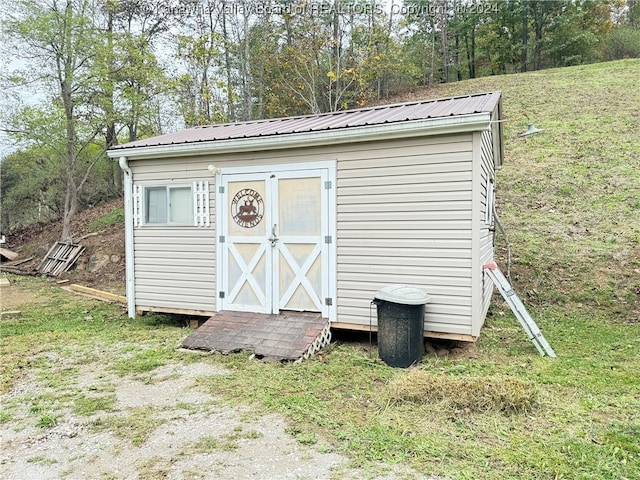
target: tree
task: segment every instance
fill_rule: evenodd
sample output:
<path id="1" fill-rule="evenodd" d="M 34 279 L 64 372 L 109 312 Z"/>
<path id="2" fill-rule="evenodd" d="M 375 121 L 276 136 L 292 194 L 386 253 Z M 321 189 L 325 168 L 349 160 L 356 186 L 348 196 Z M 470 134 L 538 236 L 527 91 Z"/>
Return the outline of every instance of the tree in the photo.
<path id="1" fill-rule="evenodd" d="M 64 190 L 55 193 L 65 201 L 59 213 L 63 225 L 61 239 L 71 241 L 71 221 L 80 207 L 118 196 L 121 190 L 121 173 L 117 164 L 106 159 L 105 149 L 116 144 L 124 130 L 128 141 L 161 132 L 159 115 L 164 82 L 164 75 L 153 52 L 152 41 L 165 31 L 166 20 L 155 10 L 141 9 L 137 0 L 12 0 L 12 14 L 3 22 L 5 43 L 12 43 L 12 52 L 24 67 L 16 69 L 3 79 L 5 86 L 17 86 L 31 97 L 32 109 L 16 109 L 10 122 L 13 138 L 22 141 L 24 158 L 41 157 L 46 151 L 52 163 L 64 171 Z M 44 177 L 37 177 L 44 189 L 47 183 Z M 49 125 L 44 135 L 38 125 Z M 51 172 L 60 170 L 49 166 Z"/>
<path id="2" fill-rule="evenodd" d="M 394 22 L 377 3 L 365 1 L 358 3 L 335 1 L 320 5 L 319 10 L 315 15 L 296 15 L 284 14 L 277 58 L 280 84 L 288 94 L 306 106 L 306 110 L 315 113 L 346 109 L 389 94 L 391 81 L 397 74 L 404 56 L 392 38 L 391 31 Z M 301 9 L 307 3 L 300 1 Z"/>
<path id="3" fill-rule="evenodd" d="M 67 184 L 67 166 L 63 160 L 66 154 L 67 136 L 63 106 L 55 104 L 46 106 L 30 106 L 21 108 L 14 122 L 13 137 L 23 145 L 20 149 L 6 156 L 0 163 L 2 170 L 2 212 L 3 228 L 9 230 L 34 222 L 60 218 L 64 216 Z M 110 198 L 108 176 L 103 170 L 96 175 L 96 169 L 106 170 L 108 163 L 96 161 L 103 158 L 104 147 L 101 142 L 93 142 L 77 154 L 74 176 L 81 185 L 78 189 L 78 203 L 83 204 L 98 204 Z M 87 133 L 84 125 L 78 125 L 78 136 L 83 138 Z"/>
<path id="4" fill-rule="evenodd" d="M 94 48 L 98 39 L 98 30 L 94 22 L 96 5 L 90 0 L 15 0 L 13 7 L 14 15 L 5 24 L 6 32 L 17 45 L 16 50 L 21 59 L 31 65 L 30 81 L 44 85 L 48 94 L 48 101 L 61 110 L 65 134 L 64 150 L 60 152 L 65 169 L 65 194 L 61 240 L 72 241 L 71 222 L 78 209 L 78 193 L 82 189 L 97 158 L 82 172 L 78 172 L 78 157 L 95 140 L 101 129 L 97 114 L 86 100 L 92 91 L 96 91 L 95 80 L 89 71 L 94 58 Z"/>
<path id="5" fill-rule="evenodd" d="M 626 14 L 626 20 L 630 27 L 637 29 L 640 28 L 640 0 L 626 0 L 627 13 Z"/>
<path id="6" fill-rule="evenodd" d="M 0 208 L 3 233 L 10 233 L 15 229 L 35 222 L 57 218 L 62 214 L 64 206 L 62 201 L 64 192 L 64 170 L 60 169 L 60 164 L 51 160 L 51 152 L 45 147 L 33 146 L 22 150 L 13 152 L 4 157 L 0 163 L 0 182 L 2 186 L 0 190 Z"/>
<path id="7" fill-rule="evenodd" d="M 215 123 L 227 120 L 227 113 L 224 108 L 224 102 L 220 94 L 224 85 L 223 80 L 216 78 L 219 73 L 220 62 L 225 48 L 224 39 L 218 31 L 220 27 L 219 9 L 215 8 L 216 3 L 210 0 L 199 2 L 192 2 L 194 6 L 202 8 L 203 14 L 186 17 L 181 20 L 181 29 L 176 38 L 177 49 L 174 54 L 179 63 L 180 69 L 173 81 L 173 89 L 180 112 L 187 126 L 191 126 Z"/>
<path id="8" fill-rule="evenodd" d="M 357 83 L 357 105 L 362 106 L 405 90 L 410 87 L 415 85 L 421 76 L 421 72 L 410 60 L 410 49 L 405 48 L 400 39 L 392 37 L 395 28 L 399 29 L 392 11 L 388 17 L 384 12 L 372 12 L 367 23 L 361 22 L 351 30 L 349 42 L 350 54 L 353 58 L 354 72 Z"/>
<path id="9" fill-rule="evenodd" d="M 141 136 L 148 136 L 160 133 L 162 129 L 161 121 L 157 117 L 160 100 L 164 98 L 167 87 L 166 77 L 154 52 L 154 44 L 169 28 L 172 23 L 171 17 L 163 14 L 159 9 L 142 8 L 138 0 L 99 0 L 104 2 L 102 9 L 101 28 L 106 39 L 96 46 L 101 49 L 94 63 L 93 71 L 95 76 L 100 79 L 102 100 L 98 104 L 104 109 L 107 125 L 107 132 L 112 131 L 107 137 L 107 148 L 118 142 L 116 125 L 126 129 L 126 140 L 135 141 Z"/>
<path id="10" fill-rule="evenodd" d="M 567 3 L 561 13 L 556 16 L 553 23 L 549 28 L 547 36 L 549 40 L 548 54 L 551 67 L 582 64 L 595 61 L 597 57 L 597 46 L 600 38 L 604 38 L 613 26 L 611 15 L 612 8 L 615 1 L 576 0 Z"/>

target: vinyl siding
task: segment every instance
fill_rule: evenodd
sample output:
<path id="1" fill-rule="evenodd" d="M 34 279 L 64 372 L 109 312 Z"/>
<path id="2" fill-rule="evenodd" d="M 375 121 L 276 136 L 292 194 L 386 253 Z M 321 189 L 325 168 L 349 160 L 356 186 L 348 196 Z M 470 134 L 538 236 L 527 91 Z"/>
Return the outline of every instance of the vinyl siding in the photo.
<path id="1" fill-rule="evenodd" d="M 492 179 L 495 193 L 496 183 L 494 154 L 493 147 L 494 143 L 491 130 L 482 133 L 482 181 L 484 197 L 484 208 L 486 208 L 487 200 L 487 183 Z M 494 233 L 490 230 L 488 225 L 481 225 L 480 230 L 480 263 L 483 265 L 488 262 L 493 261 L 494 257 Z M 491 296 L 493 292 L 493 284 L 487 276 L 483 274 L 482 311 L 482 323 L 483 323 L 491 302 Z"/>
<path id="2" fill-rule="evenodd" d="M 493 180 L 495 188 L 495 169 L 492 133 L 490 130 L 479 133 L 480 141 L 480 161 L 479 165 L 480 175 L 480 183 L 479 187 L 480 195 L 480 204 L 476 207 L 480 212 L 479 233 L 479 251 L 478 268 L 481 268 L 483 264 L 494 259 L 494 234 L 484 220 L 488 202 L 487 196 L 489 182 Z M 480 286 L 479 304 L 474 310 L 474 336 L 479 336 L 481 328 L 484 322 L 490 303 L 493 290 L 493 284 L 484 272 L 482 272 Z"/>
<path id="3" fill-rule="evenodd" d="M 337 182 L 337 268 L 338 322 L 359 325 L 369 325 L 370 319 L 376 326 L 376 310 L 369 308 L 376 292 L 385 285 L 397 283 L 411 284 L 427 291 L 431 299 L 425 310 L 425 329 L 449 333 L 471 334 L 471 295 L 470 282 L 471 260 L 471 224 L 472 138 L 471 134 L 436 138 L 421 139 L 422 145 L 410 145 L 389 149 L 371 149 L 351 154 L 349 158 L 338 157 Z"/>
<path id="4" fill-rule="evenodd" d="M 203 311 L 215 311 L 216 301 L 216 280 L 215 276 L 216 260 L 215 209 L 214 181 L 204 165 L 183 160 L 178 163 L 161 160 L 131 162 L 134 184 L 145 186 L 173 184 L 190 184 L 195 180 L 209 180 L 209 201 L 211 227 L 143 225 L 134 228 L 134 264 L 136 308 L 141 308 L 198 310 Z"/>
<path id="5" fill-rule="evenodd" d="M 472 335 L 472 223 L 474 207 L 472 197 L 474 135 L 470 133 L 333 146 L 173 159 L 131 161 L 134 183 L 150 185 L 171 182 L 182 183 L 206 179 L 210 181 L 211 227 L 140 227 L 135 229 L 136 305 L 143 306 L 215 311 L 215 206 L 214 179 L 206 169 L 211 163 L 221 168 L 251 165 L 258 171 L 265 166 L 276 164 L 335 160 L 337 168 L 336 202 L 337 256 L 335 268 L 337 297 L 337 323 L 369 326 L 370 302 L 381 287 L 394 283 L 406 283 L 425 289 L 432 299 L 426 306 L 425 331 Z M 377 321 L 373 307 L 373 325 Z"/>

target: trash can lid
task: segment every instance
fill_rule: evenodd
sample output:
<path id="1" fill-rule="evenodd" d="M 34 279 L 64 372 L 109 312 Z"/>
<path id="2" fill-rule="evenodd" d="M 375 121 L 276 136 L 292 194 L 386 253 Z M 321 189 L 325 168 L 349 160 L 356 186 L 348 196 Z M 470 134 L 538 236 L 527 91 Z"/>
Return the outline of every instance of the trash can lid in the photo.
<path id="1" fill-rule="evenodd" d="M 422 305 L 428 303 L 430 299 L 429 295 L 421 289 L 403 284 L 387 285 L 376 292 L 375 297 L 376 299 L 400 304 L 413 305 Z"/>

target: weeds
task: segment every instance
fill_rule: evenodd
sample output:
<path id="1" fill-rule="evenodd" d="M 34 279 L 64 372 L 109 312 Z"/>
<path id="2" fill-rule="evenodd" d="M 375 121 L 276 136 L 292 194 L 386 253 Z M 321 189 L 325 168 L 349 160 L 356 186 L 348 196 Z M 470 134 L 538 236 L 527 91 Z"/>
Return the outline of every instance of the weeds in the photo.
<path id="1" fill-rule="evenodd" d="M 204 454 L 216 451 L 233 451 L 239 448 L 239 441 L 243 439 L 257 439 L 262 437 L 262 433 L 252 430 L 245 432 L 241 426 L 235 428 L 233 432 L 223 435 L 220 437 L 206 436 L 202 437 L 197 441 L 185 448 L 181 453 L 183 455 Z"/>
<path id="2" fill-rule="evenodd" d="M 40 417 L 36 424 L 36 426 L 37 426 L 43 429 L 47 429 L 53 427 L 57 424 L 57 415 L 52 414 L 48 413 L 46 413 L 41 416 Z"/>
<path id="3" fill-rule="evenodd" d="M 135 349 L 138 350 L 126 356 L 115 363 L 112 367 L 113 370 L 121 376 L 129 374 L 137 374 L 149 372 L 158 367 L 165 365 L 167 360 L 167 352 L 154 349 L 140 350 L 142 349 Z"/>
<path id="4" fill-rule="evenodd" d="M 116 400 L 115 395 L 88 397 L 81 395 L 74 400 L 74 413 L 83 416 L 90 416 L 100 411 L 108 412 L 113 410 Z"/>
<path id="5" fill-rule="evenodd" d="M 97 218 L 92 222 L 90 227 L 92 231 L 98 231 L 114 225 L 124 225 L 124 208 L 115 208 L 103 215 Z"/>
<path id="6" fill-rule="evenodd" d="M 114 416 L 104 417 L 96 420 L 91 424 L 95 430 L 100 432 L 104 431 L 108 431 L 113 433 L 121 438 L 129 440 L 135 446 L 141 446 L 157 428 L 167 421 L 158 417 L 157 413 L 152 407 L 139 407 L 131 410 L 128 416 Z"/>
<path id="7" fill-rule="evenodd" d="M 26 460 L 29 463 L 40 463 L 46 465 L 51 465 L 57 463 L 57 460 L 45 457 L 46 456 L 40 455 L 36 455 L 38 456 L 31 457 Z"/>

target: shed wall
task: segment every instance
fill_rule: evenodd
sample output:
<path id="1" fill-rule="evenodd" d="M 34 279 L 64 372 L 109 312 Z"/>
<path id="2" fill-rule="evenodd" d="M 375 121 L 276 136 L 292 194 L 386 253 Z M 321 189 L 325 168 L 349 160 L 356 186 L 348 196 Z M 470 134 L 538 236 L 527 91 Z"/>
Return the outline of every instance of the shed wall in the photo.
<path id="1" fill-rule="evenodd" d="M 472 139 L 471 134 L 445 137 L 434 137 L 402 146 L 393 145 L 361 152 L 357 155 L 339 158 L 337 177 L 337 252 L 338 322 L 368 326 L 371 302 L 376 291 L 387 284 L 406 283 L 421 287 L 429 293 L 431 301 L 425 308 L 425 330 L 463 334 L 471 334 L 471 221 Z M 372 319 L 375 326 L 375 308 Z"/>
<path id="2" fill-rule="evenodd" d="M 371 300 L 378 289 L 390 283 L 407 283 L 424 288 L 432 298 L 426 309 L 425 330 L 471 335 L 472 331 L 471 273 L 472 265 L 472 166 L 473 134 L 459 134 L 403 140 L 226 155 L 154 160 L 132 161 L 133 182 L 146 185 L 209 179 L 212 190 L 214 182 L 206 167 L 211 164 L 221 168 L 245 165 L 262 165 L 333 160 L 337 161 L 337 321 L 341 324 L 368 326 Z M 215 307 L 215 194 L 210 192 L 211 227 L 138 227 L 134 229 L 136 290 L 136 306 L 175 308 L 212 311 Z"/>
<path id="3" fill-rule="evenodd" d="M 486 211 L 489 206 L 488 198 L 489 188 L 489 182 L 493 182 L 495 189 L 495 168 L 492 132 L 489 130 L 480 133 L 480 174 L 481 180 L 480 189 L 481 201 L 479 206 L 476 207 L 480 209 L 482 219 L 479 226 L 480 237 L 479 258 L 479 263 L 473 267 L 481 270 L 482 265 L 494 259 L 494 240 L 493 223 L 486 223 L 484 220 Z M 474 312 L 476 316 L 474 320 L 474 336 L 479 336 L 481 328 L 484 322 L 490 303 L 493 290 L 493 283 L 482 270 L 481 276 L 482 280 L 481 284 L 480 305 Z"/>
<path id="4" fill-rule="evenodd" d="M 215 310 L 216 301 L 215 254 L 216 244 L 215 229 L 211 227 L 173 226 L 156 226 L 147 225 L 134 228 L 134 267 L 136 307 L 144 309 L 150 307 L 159 308 L 192 310 L 210 312 Z M 205 165 L 182 161 L 150 160 L 131 163 L 134 183 L 147 186 L 170 184 L 187 184 L 196 180 L 211 179 Z M 211 222 L 215 224 L 214 183 L 210 181 L 210 212 Z"/>

